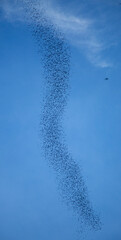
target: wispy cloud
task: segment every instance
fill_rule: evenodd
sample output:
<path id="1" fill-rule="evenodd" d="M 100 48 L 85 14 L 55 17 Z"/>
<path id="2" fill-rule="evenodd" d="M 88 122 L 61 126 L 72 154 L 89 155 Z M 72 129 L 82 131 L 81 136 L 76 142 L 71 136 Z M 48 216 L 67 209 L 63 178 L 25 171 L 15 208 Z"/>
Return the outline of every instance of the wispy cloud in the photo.
<path id="1" fill-rule="evenodd" d="M 94 65 L 102 68 L 109 67 L 112 65 L 111 63 L 106 60 L 103 53 L 104 53 L 107 46 L 106 41 L 102 41 L 101 36 L 98 32 L 98 30 L 95 23 L 96 21 L 95 19 L 86 17 L 79 17 L 73 14 L 66 11 L 65 13 L 61 7 L 61 11 L 59 8 L 56 4 L 51 1 L 47 2 L 48 1 L 36 1 L 36 7 L 39 13 L 44 6 L 46 15 L 50 18 L 54 25 L 56 26 L 64 33 L 71 44 L 79 48 L 85 55 L 88 60 Z M 19 1 L 19 5 L 17 0 L 9 1 L 11 0 L 4 0 L 0 3 L 0 7 L 3 9 L 5 19 L 9 20 L 10 21 L 14 20 L 23 21 L 23 9 Z M 26 2 L 26 0 L 23 1 Z"/>
<path id="2" fill-rule="evenodd" d="M 17 0 L 1 0 L 0 3 L 0 7 L 2 15 L 1 17 L 2 17 L 7 21 L 11 22 L 16 21 L 22 21 L 22 22 L 24 21 L 23 14 L 23 9 L 22 4 L 21 6 L 19 2 L 19 5 Z"/>
<path id="3" fill-rule="evenodd" d="M 48 8 L 46 9 L 46 13 L 50 18 L 53 23 L 58 26 L 61 30 L 66 36 L 72 45 L 74 45 L 80 49 L 86 56 L 90 62 L 94 65 L 103 68 L 110 67 L 113 65 L 103 57 L 103 53 L 104 53 L 106 48 L 109 46 L 109 42 L 107 43 L 103 39 L 103 42 L 101 36 L 98 32 L 98 30 L 96 26 L 95 27 L 96 20 L 93 18 L 82 17 L 78 17 L 67 12 L 62 11 L 62 9 L 60 10 L 56 7 L 52 5 L 49 4 Z"/>

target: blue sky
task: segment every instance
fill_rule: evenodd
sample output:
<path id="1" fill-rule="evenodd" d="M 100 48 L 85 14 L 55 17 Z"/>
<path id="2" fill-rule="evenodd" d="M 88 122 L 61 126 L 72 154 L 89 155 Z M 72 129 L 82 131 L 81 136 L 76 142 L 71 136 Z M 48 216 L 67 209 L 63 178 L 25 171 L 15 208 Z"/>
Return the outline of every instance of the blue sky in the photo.
<path id="1" fill-rule="evenodd" d="M 100 214 L 102 225 L 102 230 L 97 232 L 87 229 L 79 235 L 80 225 L 73 213 L 61 200 L 58 192 L 56 178 L 52 170 L 48 165 L 43 156 L 41 150 L 39 128 L 43 80 L 42 70 L 42 66 L 37 46 L 31 32 L 27 26 L 23 11 L 22 4 L 18 5 L 17 1 L 12 1 L 2 0 L 0 4 L 1 9 L 0 26 L 0 43 L 1 49 L 0 68 L 1 72 L 0 89 L 0 100 L 1 104 L 0 123 L 1 127 L 0 148 L 1 153 L 0 168 L 0 223 L 1 227 L 0 232 L 0 239 L 4 240 L 25 239 L 45 239 L 43 240 L 55 239 L 74 240 L 79 239 L 92 240 L 101 239 L 108 240 L 121 239 L 121 212 L 120 208 L 121 196 L 121 189 L 120 185 L 121 177 L 121 164 L 120 160 L 121 152 L 121 129 L 120 125 L 121 119 L 121 84 L 120 80 L 121 72 L 121 58 L 120 54 L 121 38 L 120 21 L 121 23 L 121 6 L 118 1 L 103 1 L 105 0 L 83 1 L 49 1 L 44 3 L 47 15 L 60 31 L 64 33 L 71 49 L 70 95 L 63 120 L 63 125 L 66 136 L 66 140 L 69 150 L 76 162 L 80 165 L 89 193 L 90 198 L 96 212 Z M 105 77 L 109 77 L 109 81 L 104 81 Z M 38 3 L 38 10 L 42 8 Z"/>

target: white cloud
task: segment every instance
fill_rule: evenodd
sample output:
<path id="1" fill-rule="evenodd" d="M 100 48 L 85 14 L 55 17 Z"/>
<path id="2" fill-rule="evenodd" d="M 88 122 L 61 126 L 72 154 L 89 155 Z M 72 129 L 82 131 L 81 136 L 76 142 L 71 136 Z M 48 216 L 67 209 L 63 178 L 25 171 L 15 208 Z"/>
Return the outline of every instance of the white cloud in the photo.
<path id="1" fill-rule="evenodd" d="M 72 44 L 78 47 L 82 51 L 83 51 L 86 56 L 90 62 L 94 65 L 103 68 L 110 67 L 113 65 L 109 62 L 105 60 L 103 56 L 102 56 L 108 44 L 104 43 L 104 41 L 101 41 L 101 37 L 98 32 L 98 29 L 96 29 L 95 24 L 95 20 L 90 18 L 84 17 L 78 17 L 58 9 L 50 5 L 49 4 L 49 8 L 46 11 L 47 16 L 50 17 L 51 21 L 61 29 L 71 43 Z"/>
<path id="2" fill-rule="evenodd" d="M 10 22 L 17 21 L 24 21 L 23 16 L 23 9 L 22 5 L 18 4 L 18 1 L 16 0 L 1 0 L 0 3 L 0 7 L 2 11 L 2 15 L 4 19 Z"/>
<path id="3" fill-rule="evenodd" d="M 110 63 L 104 59 L 103 54 L 105 50 L 107 44 L 103 42 L 105 41 L 101 41 L 101 37 L 99 33 L 98 34 L 98 30 L 95 26 L 95 20 L 90 18 L 84 17 L 78 17 L 67 12 L 65 12 L 61 9 L 60 11 L 59 7 L 54 3 L 45 1 L 44 2 L 40 0 L 40 1 L 37 0 L 36 3 L 35 7 L 37 8 L 38 12 L 41 12 L 42 8 L 44 8 L 47 17 L 50 18 L 51 22 L 64 33 L 71 44 L 77 46 L 86 56 L 89 61 L 96 66 L 104 68 L 106 67 L 110 67 L 112 63 Z M 19 4 L 23 2 L 21 0 L 18 5 L 18 0 L 3 0 L 0 4 L 1 8 L 3 9 L 4 15 L 5 18 L 10 21 L 14 20 L 23 21 L 23 9 L 22 5 Z M 23 0 L 25 2 L 29 0 Z"/>

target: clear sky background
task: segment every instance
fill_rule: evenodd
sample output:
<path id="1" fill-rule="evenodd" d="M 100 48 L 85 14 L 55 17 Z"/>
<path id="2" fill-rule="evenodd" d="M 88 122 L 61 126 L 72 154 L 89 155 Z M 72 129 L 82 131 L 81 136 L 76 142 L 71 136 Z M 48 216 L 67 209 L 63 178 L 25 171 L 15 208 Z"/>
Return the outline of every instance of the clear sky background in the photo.
<path id="1" fill-rule="evenodd" d="M 0 5 L 0 116 L 0 227 L 0 240 L 17 240 L 21 239 L 25 240 L 75 240 L 79 239 L 92 240 L 121 240 L 121 204 L 121 56 L 120 52 L 121 48 L 121 6 L 119 0 L 89 0 L 85 1 L 81 0 L 71 1 L 46 1 L 44 6 L 48 15 L 52 20 L 65 35 L 71 49 L 71 61 L 70 94 L 68 103 L 63 120 L 63 125 L 66 135 L 66 139 L 69 150 L 76 162 L 80 165 L 89 193 L 90 199 L 96 212 L 99 212 L 102 223 L 102 230 L 97 232 L 91 231 L 85 228 L 85 232 L 79 233 L 81 228 L 79 223 L 71 210 L 68 209 L 61 200 L 57 187 L 56 177 L 51 169 L 43 157 L 41 152 L 39 127 L 41 107 L 42 89 L 42 83 L 43 79 L 41 62 L 36 43 L 25 21 L 22 6 L 15 1 L 1 0 Z M 105 77 L 109 77 L 109 81 L 104 81 Z"/>

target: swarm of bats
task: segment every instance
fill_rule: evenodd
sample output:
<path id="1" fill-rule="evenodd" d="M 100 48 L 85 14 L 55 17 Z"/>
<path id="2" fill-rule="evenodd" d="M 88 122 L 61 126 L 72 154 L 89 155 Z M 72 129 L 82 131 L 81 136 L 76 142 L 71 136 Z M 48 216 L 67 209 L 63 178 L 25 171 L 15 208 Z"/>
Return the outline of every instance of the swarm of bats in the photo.
<path id="1" fill-rule="evenodd" d="M 44 71 L 45 91 L 45 95 L 43 101 L 43 106 L 42 108 L 40 126 L 41 136 L 43 140 L 43 147 L 45 154 L 45 158 L 47 158 L 50 164 L 54 169 L 56 174 L 61 195 L 67 205 L 69 205 L 82 221 L 89 225 L 94 229 L 100 229 L 100 219 L 94 212 L 88 197 L 88 192 L 83 179 L 80 169 L 78 165 L 71 156 L 67 148 L 61 122 L 67 101 L 69 92 L 70 59 L 70 49 L 63 35 L 53 24 L 42 7 L 39 8 L 42 9 L 38 11 L 35 2 L 31 0 L 24 3 L 27 14 L 31 20 L 30 26 L 39 48 L 39 52 Z M 42 3 L 40 1 L 40 6 Z"/>

